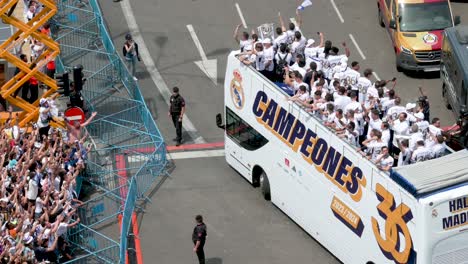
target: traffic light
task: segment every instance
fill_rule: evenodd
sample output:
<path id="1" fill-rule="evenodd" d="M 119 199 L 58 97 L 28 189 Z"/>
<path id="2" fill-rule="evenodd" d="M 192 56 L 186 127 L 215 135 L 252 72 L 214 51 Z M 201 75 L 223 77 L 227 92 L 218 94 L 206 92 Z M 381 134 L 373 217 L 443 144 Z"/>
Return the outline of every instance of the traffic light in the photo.
<path id="1" fill-rule="evenodd" d="M 83 88 L 84 81 L 83 78 L 84 77 L 83 72 L 83 67 L 82 65 L 78 65 L 73 68 L 73 73 L 74 87 L 75 91 L 81 91 Z"/>
<path id="2" fill-rule="evenodd" d="M 70 92 L 70 88 L 69 73 L 67 72 L 65 72 L 61 74 L 55 74 L 54 78 L 55 78 L 57 86 L 57 92 L 62 95 L 69 96 Z"/>

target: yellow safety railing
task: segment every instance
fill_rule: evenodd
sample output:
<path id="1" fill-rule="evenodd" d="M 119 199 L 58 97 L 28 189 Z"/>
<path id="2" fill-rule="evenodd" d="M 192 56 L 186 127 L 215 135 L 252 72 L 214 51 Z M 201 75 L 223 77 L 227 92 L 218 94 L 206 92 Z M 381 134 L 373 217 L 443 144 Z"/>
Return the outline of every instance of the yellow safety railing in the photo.
<path id="1" fill-rule="evenodd" d="M 3 85 L 0 90 L 0 94 L 6 101 L 22 110 L 19 116 L 19 126 L 24 127 L 32 122 L 36 122 L 39 114 L 39 102 L 41 98 L 56 97 L 57 86 L 56 81 L 39 70 L 44 67 L 60 53 L 59 44 L 46 34 L 40 32 L 39 29 L 49 21 L 57 12 L 57 8 L 54 0 L 37 0 L 43 6 L 42 10 L 29 21 L 27 23 L 13 16 L 13 11 L 16 7 L 19 0 L 0 0 L 0 16 L 3 22 L 11 25 L 18 30 L 6 41 L 0 45 L 0 57 L 17 67 L 20 71 Z M 21 60 L 16 56 L 12 52 L 15 46 L 28 39 L 30 37 L 36 39 L 44 44 L 44 49 L 41 55 L 29 64 Z M 41 97 L 31 104 L 18 96 L 14 96 L 15 91 L 21 88 L 24 83 L 28 81 L 31 77 L 35 77 L 41 83 L 48 86 L 48 89 Z M 55 120 L 50 123 L 55 127 L 65 127 L 63 120 Z"/>

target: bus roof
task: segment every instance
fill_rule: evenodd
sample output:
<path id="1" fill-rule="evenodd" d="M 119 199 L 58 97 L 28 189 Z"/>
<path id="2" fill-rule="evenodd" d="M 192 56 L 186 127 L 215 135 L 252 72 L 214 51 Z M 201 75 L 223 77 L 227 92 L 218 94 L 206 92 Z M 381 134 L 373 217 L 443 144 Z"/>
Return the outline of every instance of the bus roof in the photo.
<path id="1" fill-rule="evenodd" d="M 444 189 L 451 188 L 468 184 L 468 168 L 467 164 L 468 160 L 468 150 L 463 150 L 426 162 L 417 163 L 410 165 L 393 168 L 392 172 L 390 174 L 391 178 L 398 183 L 405 189 L 417 198 L 428 195 L 433 192 L 439 191 Z"/>

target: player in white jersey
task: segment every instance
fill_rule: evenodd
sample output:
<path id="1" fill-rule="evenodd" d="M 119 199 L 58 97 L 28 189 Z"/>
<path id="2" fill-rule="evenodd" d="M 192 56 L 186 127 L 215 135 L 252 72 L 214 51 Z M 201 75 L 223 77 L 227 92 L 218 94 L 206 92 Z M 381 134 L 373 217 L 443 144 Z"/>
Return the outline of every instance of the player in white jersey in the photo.
<path id="1" fill-rule="evenodd" d="M 345 71 L 344 72 L 344 79 L 347 86 L 351 86 L 351 89 L 356 91 L 359 89 L 358 86 L 358 81 L 360 77 L 359 69 L 360 69 L 359 63 L 357 61 L 353 61 L 351 64 L 351 67 L 347 67 Z"/>
<path id="2" fill-rule="evenodd" d="M 235 42 L 239 42 L 241 52 L 245 51 L 245 47 L 248 45 L 251 45 L 251 40 L 249 40 L 249 33 L 247 32 L 242 32 L 242 33 L 239 39 L 239 29 L 242 25 L 243 24 L 239 24 L 235 29 L 233 38 L 237 41 Z"/>
<path id="3" fill-rule="evenodd" d="M 347 47 L 345 42 L 341 43 L 345 49 L 345 54 L 341 55 L 337 54 L 339 53 L 339 49 L 336 47 L 325 47 L 324 53 L 324 57 L 322 60 L 322 71 L 324 71 L 325 76 L 328 80 L 332 78 L 331 73 L 330 71 L 337 65 L 339 65 L 342 58 L 350 56 L 350 52 L 348 47 Z M 330 44 L 331 46 L 331 42 L 329 42 Z"/>
<path id="4" fill-rule="evenodd" d="M 359 94 L 358 101 L 362 103 L 365 102 L 367 94 L 367 90 L 372 86 L 372 82 L 370 81 L 370 77 L 372 74 L 372 69 L 366 69 L 363 74 L 364 76 L 358 78 L 358 82 L 357 86 L 359 91 Z"/>

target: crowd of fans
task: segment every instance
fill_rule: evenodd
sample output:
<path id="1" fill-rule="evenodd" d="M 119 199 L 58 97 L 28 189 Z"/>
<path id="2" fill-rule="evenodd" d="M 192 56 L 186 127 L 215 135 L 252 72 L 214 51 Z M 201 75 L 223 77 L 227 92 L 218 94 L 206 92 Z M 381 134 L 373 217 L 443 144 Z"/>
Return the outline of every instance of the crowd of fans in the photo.
<path id="1" fill-rule="evenodd" d="M 238 57 L 244 64 L 253 66 L 267 78 L 290 91 L 290 95 L 287 99 L 303 106 L 312 114 L 323 121 L 324 125 L 334 130 L 338 136 L 352 144 L 365 157 L 375 163 L 381 170 L 388 170 L 394 166 L 401 166 L 424 161 L 442 156 L 446 151 L 445 138 L 442 131 L 439 118 L 430 119 L 429 102 L 422 88 L 418 87 L 421 95 L 416 103 L 409 102 L 405 105 L 395 89 L 396 79 L 372 81 L 373 75 L 372 69 L 361 69 L 358 61 L 349 62 L 350 51 L 344 42 L 340 45 L 346 50 L 343 54 L 329 39 L 325 41 L 323 33 L 317 32 L 319 43 L 314 39 L 306 39 L 301 32 L 301 18 L 298 10 L 296 19 L 297 23 L 290 23 L 287 28 L 279 13 L 280 27 L 275 28 L 276 36 L 273 40 L 267 37 L 260 39 L 255 31 L 239 34 L 240 25 L 235 29 L 234 37 L 240 44 L 241 52 Z"/>
<path id="2" fill-rule="evenodd" d="M 73 126 L 68 124 L 67 130 L 51 128 L 50 122 L 54 119 L 64 119 L 55 102 L 52 98 L 39 100 L 39 116 L 37 120 L 31 127 L 19 128 L 19 115 L 13 113 L 13 108 L 6 105 L 6 101 L 1 97 L 0 104 L 1 111 L 7 112 L 9 116 L 5 123 L 0 125 L 0 162 L 2 166 L 0 170 L 0 263 L 62 263 L 72 259 L 72 253 L 66 239 L 67 230 L 79 224 L 80 220 L 77 214 L 77 208 L 83 203 L 78 200 L 76 190 L 76 177 L 85 167 L 85 161 L 90 148 L 83 145 L 88 135 L 82 135 L 82 127 L 89 123 L 91 119 L 82 124 L 77 122 Z M 44 50 L 45 46 L 38 40 L 31 37 L 22 41 L 18 39 L 13 53 L 24 62 L 30 64 L 38 58 Z M 39 99 L 39 83 L 36 78 L 32 77 L 13 94 L 15 98 L 21 90 L 20 96 L 26 101 L 32 103 Z M 24 0 L 25 7 L 24 16 L 25 22 L 33 19 L 42 9 L 41 4 L 33 0 Z M 40 70 L 52 78 L 55 71 L 54 59 L 49 58 L 49 62 Z M 41 32 L 50 36 L 50 26 L 46 25 L 40 28 Z M 23 51 L 25 45 L 29 45 L 30 56 L 25 55 Z M 21 69 L 16 69 L 15 75 L 19 73 Z M 93 113 L 92 118 L 97 114 Z"/>
<path id="3" fill-rule="evenodd" d="M 18 115 L 14 116 L 9 108 L 9 119 L 1 126 L 0 137 L 0 161 L 2 165 L 0 172 L 0 224 L 1 228 L 0 247 L 0 263 L 58 263 L 72 259 L 71 251 L 66 241 L 67 230 L 80 222 L 76 209 L 82 204 L 78 199 L 76 192 L 76 177 L 84 169 L 86 157 L 91 148 L 83 146 L 87 134 L 78 139 L 74 136 L 67 136 L 75 140 L 67 140 L 58 129 L 51 128 L 49 124 L 55 110 L 47 105 L 53 103 L 42 98 L 39 121 L 31 128 L 18 128 Z"/>

